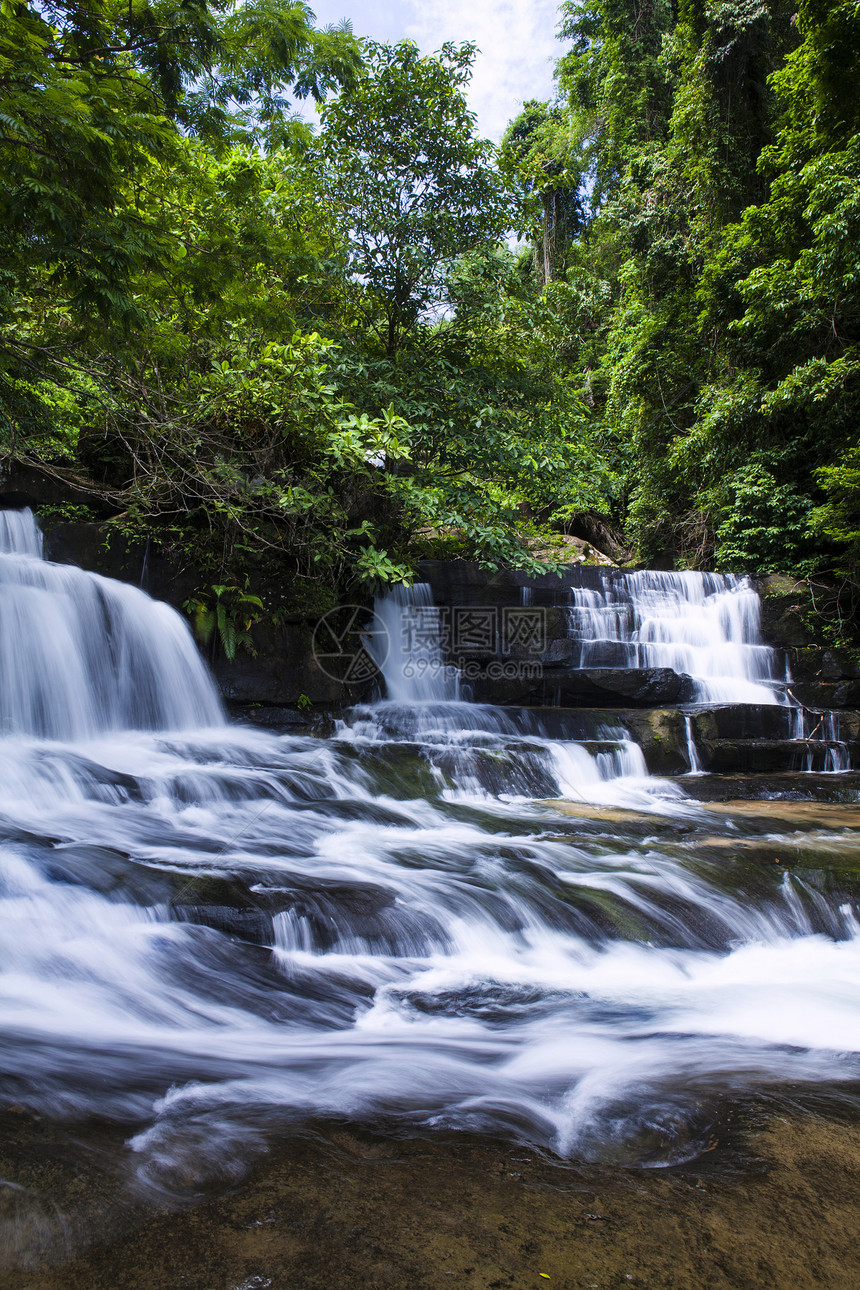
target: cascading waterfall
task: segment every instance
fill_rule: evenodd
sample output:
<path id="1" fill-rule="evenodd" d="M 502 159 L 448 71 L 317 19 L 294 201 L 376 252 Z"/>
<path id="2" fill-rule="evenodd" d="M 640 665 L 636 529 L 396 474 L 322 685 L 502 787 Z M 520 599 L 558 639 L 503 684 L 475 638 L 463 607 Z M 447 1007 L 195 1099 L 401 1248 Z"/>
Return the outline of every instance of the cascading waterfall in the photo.
<path id="1" fill-rule="evenodd" d="M 713 1108 L 722 1096 L 857 1079 L 860 1073 L 860 944 L 854 897 L 823 888 L 780 865 L 728 860 L 740 835 L 736 822 L 711 814 L 665 781 L 649 779 L 623 731 L 614 727 L 564 736 L 545 713 L 497 710 L 410 688 L 406 652 L 388 665 L 393 699 L 357 710 L 327 739 L 219 725 L 219 707 L 180 619 L 133 588 L 40 561 L 31 520 L 2 515 L 0 598 L 5 736 L 0 741 L 0 1015 L 5 1053 L 0 1085 L 6 1103 L 67 1120 L 103 1116 L 126 1123 L 137 1181 L 168 1195 L 193 1193 L 210 1179 L 235 1178 L 272 1134 L 325 1115 L 418 1130 L 439 1127 L 503 1134 L 588 1159 L 656 1165 L 694 1157 L 707 1141 Z"/>
<path id="2" fill-rule="evenodd" d="M 726 574 L 679 572 L 598 570 L 593 572 L 599 585 L 570 588 L 569 631 L 578 648 L 574 665 L 583 668 L 643 668 L 664 667 L 690 676 L 696 681 L 698 702 L 773 703 L 780 701 L 779 687 L 786 681 L 776 653 L 761 641 L 759 599 L 748 579 Z"/>
<path id="3" fill-rule="evenodd" d="M 185 623 L 173 610 L 134 587 L 69 566 L 43 561 L 40 535 L 30 511 L 0 511 L 0 731 L 54 739 L 82 739 L 110 730 L 147 729 L 192 729 L 224 722 L 220 702 Z"/>

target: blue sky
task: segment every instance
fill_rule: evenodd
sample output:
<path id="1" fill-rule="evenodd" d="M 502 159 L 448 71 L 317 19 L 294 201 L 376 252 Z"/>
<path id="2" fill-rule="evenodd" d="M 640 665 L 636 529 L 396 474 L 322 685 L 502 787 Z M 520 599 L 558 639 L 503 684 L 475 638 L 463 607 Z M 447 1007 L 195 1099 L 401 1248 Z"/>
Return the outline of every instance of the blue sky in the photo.
<path id="1" fill-rule="evenodd" d="M 564 49 L 555 38 L 560 0 L 378 0 L 308 0 L 320 27 L 348 19 L 357 35 L 390 42 L 409 37 L 425 52 L 432 52 L 447 40 L 476 42 L 481 52 L 477 58 L 469 98 L 482 134 L 497 140 L 526 98 L 548 99 L 553 96 L 553 64 Z"/>

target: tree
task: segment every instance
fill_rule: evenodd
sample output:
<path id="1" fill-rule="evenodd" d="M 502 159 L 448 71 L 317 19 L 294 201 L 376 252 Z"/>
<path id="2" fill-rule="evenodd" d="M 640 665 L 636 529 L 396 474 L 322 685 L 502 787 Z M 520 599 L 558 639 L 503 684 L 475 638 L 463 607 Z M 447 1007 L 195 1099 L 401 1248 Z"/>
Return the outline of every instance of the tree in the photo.
<path id="1" fill-rule="evenodd" d="M 584 220 L 580 173 L 569 169 L 570 149 L 561 108 L 529 99 L 517 118 L 509 124 L 501 142 L 500 159 L 503 168 L 520 182 L 524 188 L 523 219 L 517 231 L 533 238 L 535 270 L 544 284 L 563 276 L 567 250 L 571 241 L 582 231 Z"/>
<path id="2" fill-rule="evenodd" d="M 0 289 L 27 293 L 39 289 L 39 275 L 63 280 L 71 306 L 91 306 L 125 324 L 133 319 L 134 305 L 125 287 L 131 273 L 172 253 L 163 229 L 142 214 L 137 194 L 152 167 L 172 165 L 181 134 L 190 133 L 213 142 L 276 143 L 288 127 L 286 91 L 317 96 L 354 76 L 358 60 L 357 44 L 347 31 L 314 32 L 310 12 L 302 3 L 256 0 L 235 7 L 224 0 L 157 0 L 131 5 L 118 0 L 54 0 L 41 4 L 4 0 L 0 37 Z"/>
<path id="3" fill-rule="evenodd" d="M 323 129 L 320 143 L 325 161 L 325 193 L 332 208 L 337 211 L 349 248 L 349 271 L 363 291 L 362 311 L 390 357 L 396 354 L 415 325 L 446 306 L 446 268 L 452 260 L 478 244 L 501 237 L 513 220 L 512 198 L 493 162 L 493 145 L 475 136 L 475 119 L 462 92 L 470 77 L 475 45 L 445 44 L 436 55 L 422 57 L 416 45 L 406 41 L 395 45 L 365 44 L 366 63 L 355 84 L 321 106 Z"/>
<path id="4" fill-rule="evenodd" d="M 672 103 L 671 71 L 664 56 L 664 41 L 675 23 L 675 4 L 670 0 L 563 0 L 560 38 L 571 42 L 571 48 L 558 64 L 559 86 L 569 114 L 571 139 L 583 173 L 591 177 L 593 202 L 597 205 L 613 195 L 629 164 L 631 150 L 661 142 L 667 135 Z"/>

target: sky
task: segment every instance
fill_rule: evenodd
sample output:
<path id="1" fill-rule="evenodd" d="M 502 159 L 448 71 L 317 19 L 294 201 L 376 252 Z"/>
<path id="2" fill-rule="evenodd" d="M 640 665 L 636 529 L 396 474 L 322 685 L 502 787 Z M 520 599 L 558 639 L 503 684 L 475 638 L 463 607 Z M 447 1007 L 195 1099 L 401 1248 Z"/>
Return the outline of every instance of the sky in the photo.
<path id="1" fill-rule="evenodd" d="M 554 38 L 559 18 L 559 0 L 352 0 L 308 0 L 320 27 L 349 19 L 356 34 L 387 43 L 410 37 L 426 54 L 435 51 L 446 41 L 474 41 L 479 49 L 469 93 L 470 105 L 477 115 L 480 134 L 498 141 L 509 120 L 517 115 L 525 99 L 547 100 L 553 96 L 553 68 L 564 47 Z"/>

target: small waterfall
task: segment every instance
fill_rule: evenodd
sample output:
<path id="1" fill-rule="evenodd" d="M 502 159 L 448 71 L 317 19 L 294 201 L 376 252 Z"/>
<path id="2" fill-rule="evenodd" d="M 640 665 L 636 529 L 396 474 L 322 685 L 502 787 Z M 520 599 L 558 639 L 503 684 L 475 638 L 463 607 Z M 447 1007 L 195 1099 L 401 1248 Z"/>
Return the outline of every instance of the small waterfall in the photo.
<path id="1" fill-rule="evenodd" d="M 0 512 L 0 733 L 63 740 L 87 738 L 107 731 L 139 729 L 190 729 L 223 723 L 219 698 L 184 621 L 170 606 L 153 600 L 138 588 L 70 566 L 43 561 L 41 535 L 30 510 Z"/>
<path id="2" fill-rule="evenodd" d="M 434 605 L 429 584 L 418 583 L 410 587 L 400 586 L 375 601 L 374 614 L 386 629 L 388 650 L 385 658 L 376 658 L 384 679 L 387 699 L 402 704 L 453 702 L 461 698 L 458 671 L 447 663 L 443 612 Z M 378 637 L 373 647 L 379 650 Z"/>
<path id="3" fill-rule="evenodd" d="M 790 710 L 789 738 L 803 745 L 801 755 L 802 765 L 797 768 L 808 772 L 837 773 L 852 769 L 848 747 L 841 735 L 838 712 L 831 710 L 816 710 L 794 705 Z"/>
<path id="4" fill-rule="evenodd" d="M 340 725 L 340 737 L 357 748 L 378 751 L 381 744 L 410 744 L 433 771 L 432 784 L 449 800 L 474 801 L 570 798 L 580 801 L 617 803 L 645 811 L 661 811 L 667 801 L 675 805 L 683 793 L 665 780 L 649 777 L 642 751 L 622 727 L 575 721 L 565 733 L 550 732 L 541 713 L 467 702 L 461 696 L 459 672 L 447 662 L 449 610 L 435 606 L 428 584 L 397 588 L 375 602 L 374 617 L 387 629 L 368 638 L 386 685 L 385 701 L 355 708 Z"/>
<path id="5" fill-rule="evenodd" d="M 30 509 L 23 510 L 0 510 L 0 555 L 6 554 L 28 556 L 38 559 L 42 559 L 43 547 L 43 537 Z"/>
<path id="6" fill-rule="evenodd" d="M 569 635 L 578 647 L 573 663 L 580 668 L 668 668 L 694 678 L 699 702 L 738 703 L 779 703 L 777 688 L 783 681 L 776 653 L 761 641 L 759 598 L 748 579 L 731 575 L 691 572 L 589 570 L 594 585 L 570 588 Z"/>
<path id="7" fill-rule="evenodd" d="M 691 715 L 685 715 L 686 748 L 689 765 L 689 773 L 694 775 L 703 773 L 695 742 Z"/>

